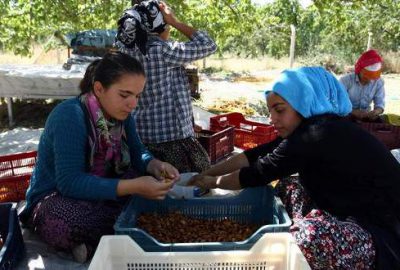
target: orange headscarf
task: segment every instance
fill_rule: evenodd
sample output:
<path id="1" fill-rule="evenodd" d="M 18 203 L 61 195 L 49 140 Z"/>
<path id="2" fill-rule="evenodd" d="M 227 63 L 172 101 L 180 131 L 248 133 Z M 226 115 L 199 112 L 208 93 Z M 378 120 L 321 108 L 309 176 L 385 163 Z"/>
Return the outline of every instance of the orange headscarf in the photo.
<path id="1" fill-rule="evenodd" d="M 369 80 L 376 80 L 380 78 L 381 73 L 381 69 L 375 70 L 368 70 L 368 67 L 362 69 L 360 73 L 363 77 Z"/>

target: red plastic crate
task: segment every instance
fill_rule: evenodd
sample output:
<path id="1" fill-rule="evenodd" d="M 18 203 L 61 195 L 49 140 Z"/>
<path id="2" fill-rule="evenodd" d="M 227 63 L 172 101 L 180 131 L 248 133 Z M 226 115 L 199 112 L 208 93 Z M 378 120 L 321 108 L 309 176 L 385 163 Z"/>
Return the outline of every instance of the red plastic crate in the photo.
<path id="1" fill-rule="evenodd" d="M 218 132 L 217 131 L 203 130 L 195 135 L 197 139 L 207 152 L 210 158 L 211 163 L 213 164 L 217 162 L 231 153 L 234 149 L 234 127 L 228 127 Z"/>
<path id="2" fill-rule="evenodd" d="M 12 155 L 0 156 L 0 202 L 17 202 L 25 199 L 25 194 L 28 187 L 30 178 L 34 167 L 35 166 L 37 153 L 35 150 L 31 152 L 21 153 Z"/>
<path id="3" fill-rule="evenodd" d="M 400 126 L 397 126 L 385 123 L 360 122 L 359 123 L 362 128 L 366 129 L 367 131 L 373 135 L 379 140 L 389 149 L 393 149 L 400 148 Z"/>
<path id="4" fill-rule="evenodd" d="M 210 118 L 210 129 L 213 131 L 219 131 L 229 126 L 235 127 L 235 138 L 234 145 L 238 147 L 243 149 L 247 149 L 252 148 L 261 144 L 267 143 L 274 140 L 277 136 L 277 132 L 273 126 L 261 123 L 246 120 L 242 114 L 234 112 L 234 113 L 223 114 L 216 116 Z"/>

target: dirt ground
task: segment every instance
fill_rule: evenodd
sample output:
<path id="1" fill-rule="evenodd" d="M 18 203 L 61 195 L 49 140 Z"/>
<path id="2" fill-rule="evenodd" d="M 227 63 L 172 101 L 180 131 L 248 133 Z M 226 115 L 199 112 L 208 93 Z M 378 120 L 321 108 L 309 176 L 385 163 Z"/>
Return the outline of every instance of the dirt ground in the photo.
<path id="1" fill-rule="evenodd" d="M 237 76 L 234 78 L 228 78 L 221 76 L 208 76 L 200 73 L 200 81 L 199 85 L 201 95 L 201 99 L 194 103 L 203 108 L 208 108 L 225 101 L 240 100 L 244 102 L 255 104 L 259 106 L 264 106 L 264 97 L 263 92 L 272 82 L 275 77 L 279 74 L 280 70 L 271 70 L 269 71 L 260 71 L 250 75 Z M 37 100 L 15 100 L 13 104 L 13 111 L 16 127 L 39 128 L 43 127 L 49 113 L 61 100 Z M 400 114 L 400 74 L 389 74 L 383 76 L 385 81 L 386 97 L 386 113 Z M 0 132 L 4 131 L 9 129 L 8 123 L 7 106 L 4 101 L 0 99 L 1 103 L 0 108 Z"/>
<path id="2" fill-rule="evenodd" d="M 385 97 L 386 103 L 385 113 L 391 113 L 400 115 L 400 74 L 388 74 L 383 76 L 385 84 L 386 98 Z"/>
<path id="3" fill-rule="evenodd" d="M 264 92 L 283 69 L 288 68 L 288 59 L 273 59 L 266 57 L 258 59 L 248 59 L 226 58 L 222 59 L 210 57 L 206 59 L 206 62 L 200 61 L 194 63 L 201 71 L 204 65 L 209 69 L 213 69 L 217 72 L 206 73 L 199 73 L 199 87 L 201 96 L 200 100 L 195 101 L 194 104 L 205 109 L 213 107 L 222 102 L 240 101 L 241 106 L 254 105 L 255 114 L 265 114 L 266 111 L 264 99 Z M 15 100 L 13 106 L 13 113 L 16 127 L 38 128 L 43 127 L 49 113 L 61 100 Z M 63 64 L 67 59 L 67 51 L 63 49 L 51 50 L 47 52 L 43 50 L 40 46 L 35 46 L 31 57 L 22 57 L 9 54 L 0 53 L 0 64 Z M 386 113 L 400 114 L 400 74 L 388 74 L 383 76 L 385 81 L 386 97 Z M 0 97 L 0 132 L 4 131 L 9 129 L 8 123 L 7 104 Z M 240 113 L 242 110 L 248 112 L 248 108 L 239 108 Z"/>
<path id="4" fill-rule="evenodd" d="M 13 103 L 13 114 L 15 123 L 15 127 L 22 127 L 31 128 L 35 129 L 44 127 L 45 122 L 48 116 L 51 111 L 60 101 L 53 101 L 47 102 L 44 100 L 37 99 L 35 100 L 15 100 Z M 2 104 L 0 106 L 0 132 L 2 132 L 10 129 L 9 124 L 7 108 L 7 104 L 1 99 Z"/>
<path id="5" fill-rule="evenodd" d="M 238 77 L 233 80 L 226 80 L 211 79 L 203 76 L 200 86 L 202 90 L 201 94 L 202 100 L 198 102 L 200 107 L 207 108 L 213 107 L 217 103 L 221 103 L 221 100 L 232 100 L 245 99 L 248 103 L 257 104 L 265 106 L 264 97 L 264 91 L 270 87 L 273 81 L 279 74 L 280 70 L 275 69 L 275 70 L 262 71 L 254 73 L 252 78 L 248 76 Z M 386 103 L 385 113 L 397 114 L 400 115 L 400 74 L 385 74 L 383 77 L 385 83 L 386 99 L 385 97 Z"/>

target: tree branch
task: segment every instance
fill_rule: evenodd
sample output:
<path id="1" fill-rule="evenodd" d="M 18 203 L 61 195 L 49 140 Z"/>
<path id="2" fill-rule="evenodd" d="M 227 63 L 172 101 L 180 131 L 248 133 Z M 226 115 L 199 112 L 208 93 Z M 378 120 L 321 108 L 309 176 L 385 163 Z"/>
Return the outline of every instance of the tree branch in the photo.
<path id="1" fill-rule="evenodd" d="M 223 4 L 229 8 L 236 17 L 240 18 L 240 17 L 235 9 L 229 4 L 225 1 L 223 1 Z"/>

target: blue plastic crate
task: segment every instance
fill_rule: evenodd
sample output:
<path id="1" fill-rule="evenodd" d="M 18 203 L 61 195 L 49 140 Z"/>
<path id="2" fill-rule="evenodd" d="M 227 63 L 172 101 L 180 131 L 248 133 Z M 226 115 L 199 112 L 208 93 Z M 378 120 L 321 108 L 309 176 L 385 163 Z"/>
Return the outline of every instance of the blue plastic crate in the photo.
<path id="1" fill-rule="evenodd" d="M 16 209 L 17 205 L 16 203 L 0 203 L 0 232 L 4 242 L 4 246 L 0 249 L 0 269 L 4 270 L 13 269 L 25 254 L 26 251 L 22 236 L 21 230 L 18 218 Z"/>
<path id="2" fill-rule="evenodd" d="M 287 232 L 291 224 L 291 221 L 279 198 L 274 197 L 272 187 L 266 186 L 267 187 L 249 188 L 245 189 L 236 196 L 226 197 L 204 197 L 187 200 L 172 199 L 168 197 L 164 200 L 160 201 L 145 199 L 141 197 L 132 197 L 125 207 L 115 223 L 114 228 L 116 234 L 123 235 L 128 235 L 134 239 L 144 250 L 149 252 L 170 251 L 206 251 L 229 250 L 249 250 L 258 239 L 265 233 L 280 232 Z M 154 213 L 163 214 L 178 211 L 185 215 L 195 218 L 218 220 L 226 218 L 240 223 L 259 224 L 260 228 L 251 236 L 246 240 L 238 242 L 217 242 L 195 243 L 161 243 L 143 230 L 136 227 L 136 222 L 139 216 L 143 213 Z"/>

